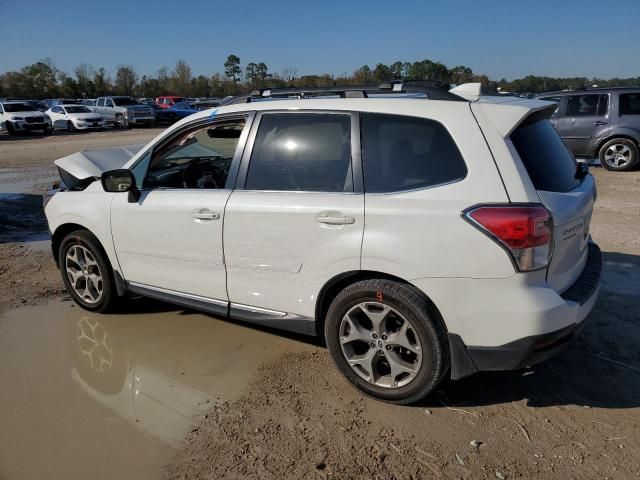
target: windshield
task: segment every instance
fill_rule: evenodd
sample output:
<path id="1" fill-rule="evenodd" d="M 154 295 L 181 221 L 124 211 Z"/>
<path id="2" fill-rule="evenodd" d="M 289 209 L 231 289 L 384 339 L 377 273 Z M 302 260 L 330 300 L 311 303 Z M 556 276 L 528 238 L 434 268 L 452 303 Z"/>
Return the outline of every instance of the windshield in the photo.
<path id="1" fill-rule="evenodd" d="M 114 103 L 118 106 L 133 105 L 139 105 L 140 103 L 134 99 L 130 98 L 122 97 L 120 98 L 113 98 Z"/>
<path id="2" fill-rule="evenodd" d="M 84 106 L 68 106 L 64 107 L 67 113 L 91 113 L 91 110 Z"/>
<path id="3" fill-rule="evenodd" d="M 28 104 L 24 103 L 5 103 L 4 105 L 3 103 L 4 110 L 7 112 L 19 112 L 32 111 L 36 111 L 36 109 L 32 106 Z"/>

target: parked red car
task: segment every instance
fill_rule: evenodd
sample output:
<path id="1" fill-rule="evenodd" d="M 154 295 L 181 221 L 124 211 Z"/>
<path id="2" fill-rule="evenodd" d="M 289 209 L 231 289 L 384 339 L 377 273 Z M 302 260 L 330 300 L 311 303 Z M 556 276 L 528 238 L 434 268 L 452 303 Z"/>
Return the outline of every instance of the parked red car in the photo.
<path id="1" fill-rule="evenodd" d="M 185 99 L 184 97 L 176 96 L 160 96 L 155 99 L 155 101 L 162 109 L 171 107 L 177 103 L 184 101 Z"/>

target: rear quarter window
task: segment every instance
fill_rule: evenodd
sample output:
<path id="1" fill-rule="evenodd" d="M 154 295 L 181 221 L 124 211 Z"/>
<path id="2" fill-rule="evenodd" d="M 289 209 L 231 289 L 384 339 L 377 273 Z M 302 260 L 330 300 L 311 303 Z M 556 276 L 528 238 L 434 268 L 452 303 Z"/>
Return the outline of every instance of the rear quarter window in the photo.
<path id="1" fill-rule="evenodd" d="M 526 169 L 535 188 L 539 190 L 557 192 L 567 192 L 579 185 L 580 181 L 575 178 L 576 172 L 576 160 L 548 120 L 544 119 L 526 121 L 515 130 L 510 137 Z"/>
<path id="2" fill-rule="evenodd" d="M 397 192 L 437 186 L 461 180 L 467 175 L 466 165 L 453 139 L 443 125 L 433 120 L 408 116 L 377 114 L 361 114 L 361 130 L 365 191 L 369 193 L 380 193 Z"/>
<path id="3" fill-rule="evenodd" d="M 620 115 L 640 115 L 640 93 L 626 93 L 624 94 L 620 94 L 619 99 L 619 105 Z"/>

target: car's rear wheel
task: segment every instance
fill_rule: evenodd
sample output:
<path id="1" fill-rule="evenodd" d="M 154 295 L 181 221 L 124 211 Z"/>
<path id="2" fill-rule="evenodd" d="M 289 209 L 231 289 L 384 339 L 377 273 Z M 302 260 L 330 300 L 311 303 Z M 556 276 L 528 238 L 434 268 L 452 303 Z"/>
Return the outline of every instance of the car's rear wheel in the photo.
<path id="1" fill-rule="evenodd" d="M 96 237 L 86 230 L 79 230 L 68 234 L 62 241 L 58 254 L 58 263 L 65 286 L 75 301 L 82 307 L 91 311 L 104 312 L 111 308 L 115 303 L 117 295 L 111 266 Z"/>
<path id="2" fill-rule="evenodd" d="M 441 319 L 424 296 L 412 286 L 387 280 L 364 280 L 348 286 L 337 295 L 328 310 L 325 323 L 325 336 L 328 348 L 337 367 L 353 385 L 369 395 L 392 403 L 409 404 L 421 400 L 434 390 L 449 369 L 449 354 L 446 332 Z"/>
<path id="3" fill-rule="evenodd" d="M 638 163 L 640 155 L 638 147 L 633 141 L 626 138 L 617 138 L 609 141 L 602 146 L 599 152 L 599 159 L 602 166 L 611 171 L 627 171 L 633 169 Z"/>

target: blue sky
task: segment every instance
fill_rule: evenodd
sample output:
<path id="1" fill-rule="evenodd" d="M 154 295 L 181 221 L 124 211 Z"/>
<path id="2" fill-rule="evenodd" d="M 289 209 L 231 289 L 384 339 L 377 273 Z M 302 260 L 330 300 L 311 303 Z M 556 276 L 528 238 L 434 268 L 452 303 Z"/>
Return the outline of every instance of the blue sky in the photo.
<path id="1" fill-rule="evenodd" d="M 139 74 L 154 74 L 162 64 L 171 68 L 179 57 L 190 63 L 194 74 L 221 72 L 227 55 L 235 52 L 243 64 L 264 61 L 272 73 L 294 66 L 299 74 L 350 73 L 361 65 L 427 59 L 441 61 L 450 67 L 463 64 L 494 79 L 511 79 L 530 74 L 553 76 L 627 77 L 640 75 L 640 0 L 575 1 L 571 0 L 503 1 L 369 1 L 276 1 L 158 0 L 154 1 L 0 0 L 0 72 L 16 69 L 45 57 L 51 57 L 58 68 L 69 73 L 81 62 L 104 67 L 112 74 L 119 64 L 132 64 Z"/>

